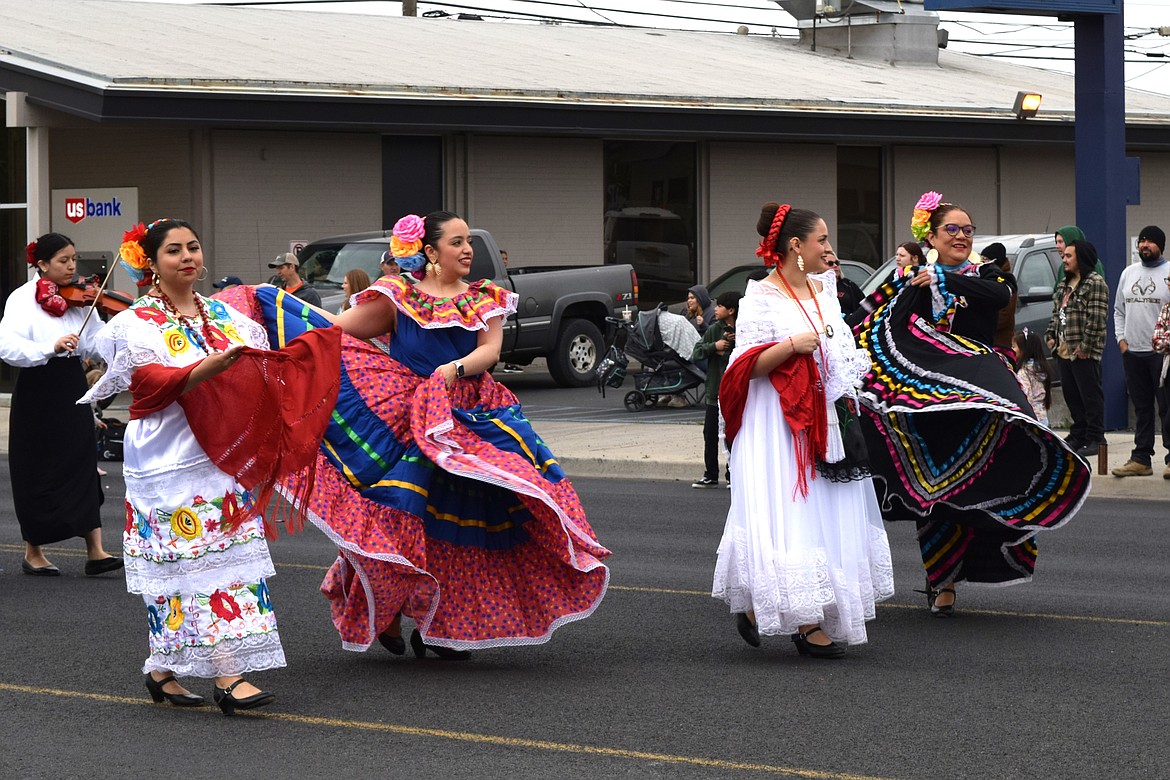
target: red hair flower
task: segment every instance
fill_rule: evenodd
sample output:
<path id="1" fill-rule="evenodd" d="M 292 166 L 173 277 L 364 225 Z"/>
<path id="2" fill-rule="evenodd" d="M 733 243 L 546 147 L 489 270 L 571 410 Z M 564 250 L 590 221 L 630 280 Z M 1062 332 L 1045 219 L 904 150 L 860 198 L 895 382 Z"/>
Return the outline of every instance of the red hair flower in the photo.
<path id="1" fill-rule="evenodd" d="M 26 247 L 26 255 L 27 263 L 32 267 L 37 267 L 37 262 L 35 258 L 35 253 L 37 246 L 37 241 L 32 241 Z"/>

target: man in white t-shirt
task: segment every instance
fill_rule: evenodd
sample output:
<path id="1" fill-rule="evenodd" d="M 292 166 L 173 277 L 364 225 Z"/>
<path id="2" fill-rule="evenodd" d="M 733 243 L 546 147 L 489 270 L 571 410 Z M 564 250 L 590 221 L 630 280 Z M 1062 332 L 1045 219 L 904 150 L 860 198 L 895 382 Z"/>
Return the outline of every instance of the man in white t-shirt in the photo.
<path id="1" fill-rule="evenodd" d="M 1163 356 L 1154 351 L 1152 341 L 1153 329 L 1163 305 L 1170 302 L 1170 287 L 1165 283 L 1170 262 L 1164 255 L 1166 239 L 1164 231 L 1156 226 L 1148 226 L 1139 233 L 1138 250 L 1141 261 L 1130 265 L 1123 270 L 1117 288 L 1114 307 L 1115 332 L 1122 355 L 1128 393 L 1135 412 L 1135 444 L 1128 462 L 1111 472 L 1118 477 L 1151 475 L 1156 433 L 1161 432 L 1163 446 L 1167 451 L 1165 477 L 1170 478 L 1170 433 L 1167 429 L 1167 397 L 1165 388 L 1159 386 Z"/>

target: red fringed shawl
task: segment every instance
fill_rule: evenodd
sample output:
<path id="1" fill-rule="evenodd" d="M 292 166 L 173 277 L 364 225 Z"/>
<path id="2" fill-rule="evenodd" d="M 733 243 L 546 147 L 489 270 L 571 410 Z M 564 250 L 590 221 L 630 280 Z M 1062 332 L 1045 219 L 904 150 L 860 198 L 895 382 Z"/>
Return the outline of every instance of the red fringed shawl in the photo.
<path id="1" fill-rule="evenodd" d="M 815 361 L 810 354 L 797 354 L 772 370 L 768 378 L 778 394 L 783 414 L 793 433 L 798 479 L 796 490 L 803 496 L 808 496 L 808 480 L 816 478 L 816 461 L 824 459 L 827 447 L 828 431 L 825 391 Z M 719 403 L 725 424 L 725 439 L 729 449 L 741 426 L 752 372 L 761 353 L 774 344 L 770 343 L 752 347 L 727 367 L 720 385 Z"/>
<path id="2" fill-rule="evenodd" d="M 257 494 L 252 508 L 232 519 L 233 526 L 265 511 L 278 480 L 300 471 L 313 472 L 317 450 L 335 406 L 340 385 L 341 329 L 320 327 L 301 335 L 277 352 L 244 347 L 233 367 L 183 393 L 193 366 L 170 368 L 152 364 L 140 367 L 133 373 L 131 419 L 138 419 L 178 401 L 201 448 L 218 468 L 235 478 L 244 488 Z M 291 533 L 303 526 L 305 501 L 294 497 L 291 516 L 284 518 Z M 265 517 L 266 531 L 270 537 L 275 535 L 275 518 Z M 313 473 L 297 483 L 313 488 Z"/>

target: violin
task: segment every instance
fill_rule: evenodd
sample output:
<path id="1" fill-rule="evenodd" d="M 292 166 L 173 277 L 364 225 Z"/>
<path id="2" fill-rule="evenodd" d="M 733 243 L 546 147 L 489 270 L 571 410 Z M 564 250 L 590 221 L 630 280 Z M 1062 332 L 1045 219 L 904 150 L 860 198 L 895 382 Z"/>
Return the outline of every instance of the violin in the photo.
<path id="1" fill-rule="evenodd" d="M 98 295 L 100 284 L 100 277 L 96 275 L 90 277 L 77 276 L 70 282 L 61 286 L 59 294 L 65 299 L 70 307 L 89 307 L 97 300 L 96 308 L 104 314 L 113 315 L 126 310 L 134 303 L 134 299 L 118 291 L 104 290 Z"/>

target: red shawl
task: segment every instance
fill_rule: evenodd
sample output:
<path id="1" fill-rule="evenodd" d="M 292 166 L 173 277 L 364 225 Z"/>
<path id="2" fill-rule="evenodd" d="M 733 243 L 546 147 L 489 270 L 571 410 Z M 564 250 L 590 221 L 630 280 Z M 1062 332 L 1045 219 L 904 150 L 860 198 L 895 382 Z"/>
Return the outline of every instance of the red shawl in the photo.
<path id="1" fill-rule="evenodd" d="M 793 433 L 798 479 L 796 489 L 803 496 L 808 496 L 808 479 L 816 477 L 816 461 L 825 458 L 828 435 L 826 399 L 823 385 L 814 358 L 808 354 L 797 354 L 772 370 L 768 377 L 779 396 L 779 402 L 785 418 Z M 727 367 L 721 382 L 719 393 L 719 406 L 725 422 L 725 439 L 729 449 L 741 426 L 752 372 L 761 353 L 774 344 L 770 343 L 752 347 Z"/>
<path id="2" fill-rule="evenodd" d="M 299 471 L 312 471 L 316 461 L 316 453 L 334 409 L 340 385 L 341 330 L 337 328 L 318 328 L 301 335 L 276 352 L 244 347 L 233 367 L 183 393 L 194 365 L 175 369 L 152 364 L 140 367 L 133 373 L 131 416 L 134 420 L 158 411 L 177 400 L 200 446 L 219 469 L 232 476 L 246 489 L 257 493 L 255 502 L 248 511 L 224 520 L 234 526 L 265 511 L 278 480 Z M 302 525 L 304 501 L 293 501 L 294 509 L 286 527 L 293 533 Z M 266 518 L 266 529 L 271 537 L 276 532 L 273 518 Z M 311 489 L 313 482 L 312 474 L 299 483 Z"/>

